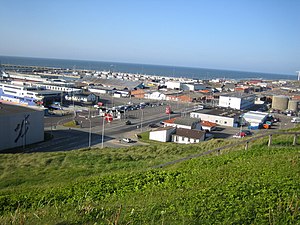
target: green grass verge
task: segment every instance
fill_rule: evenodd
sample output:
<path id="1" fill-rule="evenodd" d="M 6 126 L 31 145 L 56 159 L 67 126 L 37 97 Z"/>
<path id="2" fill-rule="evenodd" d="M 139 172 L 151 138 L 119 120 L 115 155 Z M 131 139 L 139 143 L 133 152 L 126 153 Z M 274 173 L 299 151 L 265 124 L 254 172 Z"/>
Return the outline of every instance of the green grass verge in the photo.
<path id="1" fill-rule="evenodd" d="M 79 127 L 80 127 L 79 123 L 77 121 L 73 120 L 71 121 L 69 121 L 63 124 L 63 126 L 68 127 L 74 128 Z"/>
<path id="2" fill-rule="evenodd" d="M 193 159 L 161 169 L 153 169 L 153 166 L 237 141 L 238 140 L 213 140 L 194 145 L 160 144 L 152 144 L 148 146 L 133 146 L 129 148 L 111 149 L 111 148 L 50 153 L 16 154 L 0 154 L 0 224 L 145 224 L 297 224 L 300 219 L 300 146 L 291 146 L 292 136 L 273 136 L 274 147 L 268 148 L 266 144 L 268 139 L 262 139 L 250 144 L 247 151 L 242 150 L 243 146 L 226 150 L 225 154 L 207 156 Z"/>

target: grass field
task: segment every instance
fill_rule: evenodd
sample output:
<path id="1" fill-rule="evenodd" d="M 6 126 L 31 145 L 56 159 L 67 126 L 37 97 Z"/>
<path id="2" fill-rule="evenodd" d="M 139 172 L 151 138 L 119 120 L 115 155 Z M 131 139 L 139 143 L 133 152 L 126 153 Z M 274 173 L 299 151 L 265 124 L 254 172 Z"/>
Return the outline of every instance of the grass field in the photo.
<path id="1" fill-rule="evenodd" d="M 227 149 L 223 154 L 200 157 L 159 169 L 153 169 L 154 166 L 190 155 L 206 151 L 239 140 L 213 140 L 194 145 L 160 144 L 152 143 L 148 146 L 135 146 L 128 148 L 114 149 L 110 148 L 49 153 L 15 154 L 0 154 L 0 224 L 184 224 L 298 224 L 300 220 L 300 146 L 291 146 L 293 136 L 277 136 L 272 138 L 274 145 L 269 149 L 266 144 L 268 139 L 262 139 L 250 144 L 247 151 L 243 150 L 243 146 Z"/>

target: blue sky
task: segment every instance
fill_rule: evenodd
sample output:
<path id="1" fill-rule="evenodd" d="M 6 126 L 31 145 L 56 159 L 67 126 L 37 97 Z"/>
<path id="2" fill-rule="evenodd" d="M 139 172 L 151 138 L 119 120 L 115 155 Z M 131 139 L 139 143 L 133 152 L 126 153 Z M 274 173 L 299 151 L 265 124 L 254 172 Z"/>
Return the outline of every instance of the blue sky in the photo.
<path id="1" fill-rule="evenodd" d="M 1 0 L 0 15 L 1 26 L 0 45 L 0 55 L 91 60 L 138 63 L 234 70 L 294 74 L 296 70 L 300 70 L 300 0 L 294 0 L 181 0 L 113 0 L 109 1 L 85 0 Z"/>

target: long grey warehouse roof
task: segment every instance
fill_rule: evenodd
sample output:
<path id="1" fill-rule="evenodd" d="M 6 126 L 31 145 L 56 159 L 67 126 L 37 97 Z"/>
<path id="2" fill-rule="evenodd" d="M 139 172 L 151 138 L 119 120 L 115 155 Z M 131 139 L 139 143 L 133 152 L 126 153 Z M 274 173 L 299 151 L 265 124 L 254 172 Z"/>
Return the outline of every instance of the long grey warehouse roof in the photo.
<path id="1" fill-rule="evenodd" d="M 194 111 L 194 113 L 200 113 L 213 115 L 218 116 L 228 117 L 233 118 L 237 116 L 239 116 L 245 113 L 247 111 L 233 110 L 235 109 L 223 108 L 215 108 L 213 109 L 206 109 L 202 110 Z"/>
<path id="2" fill-rule="evenodd" d="M 80 81 L 83 82 L 83 81 L 97 83 L 101 84 L 105 86 L 109 86 L 119 88 L 123 88 L 121 89 L 127 88 L 131 90 L 137 87 L 143 83 L 139 81 L 126 80 L 116 79 L 106 79 L 94 77 L 85 77 Z"/>
<path id="3" fill-rule="evenodd" d="M 0 103 L 0 116 L 2 116 L 14 114 L 20 113 L 33 112 L 38 111 L 27 107 L 25 107 L 19 106 L 6 104 Z"/>

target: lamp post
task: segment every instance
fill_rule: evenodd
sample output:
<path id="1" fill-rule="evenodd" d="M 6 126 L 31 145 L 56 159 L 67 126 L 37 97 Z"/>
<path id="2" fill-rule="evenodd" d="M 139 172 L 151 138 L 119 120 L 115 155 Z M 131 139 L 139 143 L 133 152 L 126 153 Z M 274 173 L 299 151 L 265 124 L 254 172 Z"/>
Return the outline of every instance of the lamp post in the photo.
<path id="1" fill-rule="evenodd" d="M 102 138 L 101 142 L 102 140 L 101 147 L 102 149 L 104 146 L 104 132 L 105 120 L 105 116 L 103 117 L 102 130 Z"/>
<path id="2" fill-rule="evenodd" d="M 143 123 L 143 115 L 144 117 L 143 109 L 141 109 L 141 131 L 142 133 Z"/>
<path id="3" fill-rule="evenodd" d="M 89 120 L 90 124 L 89 131 L 89 135 L 88 146 L 90 149 L 91 145 L 91 119 L 90 118 L 86 118 L 84 119 Z"/>

